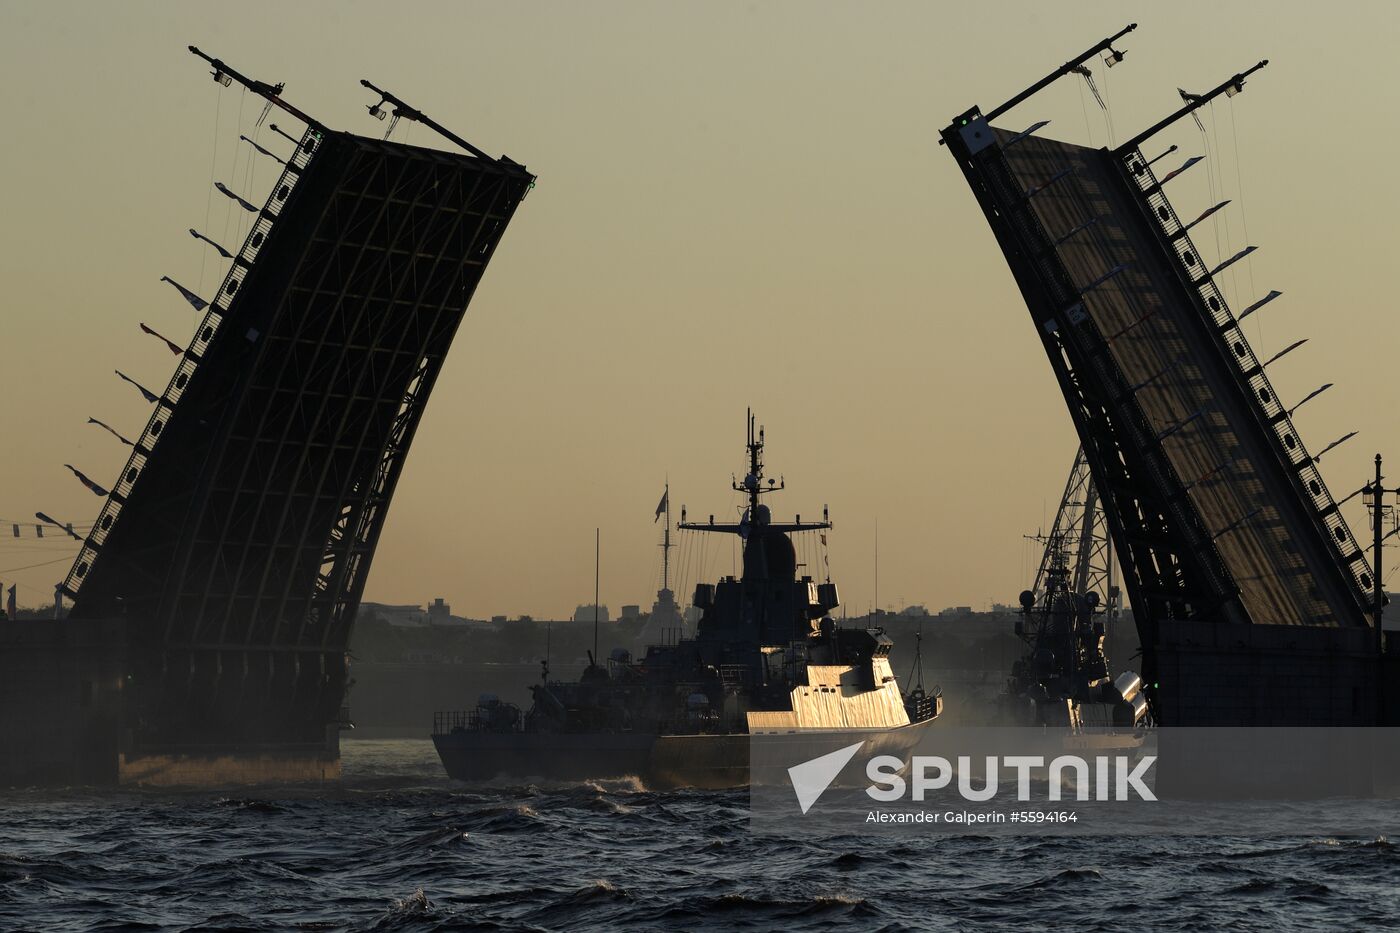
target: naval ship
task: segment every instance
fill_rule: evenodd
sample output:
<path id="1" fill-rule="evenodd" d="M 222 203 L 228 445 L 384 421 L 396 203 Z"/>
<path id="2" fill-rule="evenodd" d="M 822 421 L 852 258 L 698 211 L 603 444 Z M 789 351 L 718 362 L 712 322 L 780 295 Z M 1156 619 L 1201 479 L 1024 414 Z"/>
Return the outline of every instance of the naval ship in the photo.
<path id="1" fill-rule="evenodd" d="M 1048 727 L 1065 732 L 1067 748 L 1139 748 L 1152 721 L 1140 674 L 1127 670 L 1110 679 L 1110 664 L 1104 649 L 1105 631 L 1096 591 L 1073 587 L 1062 538 L 1052 538 L 1048 550 L 1050 556 L 1039 592 L 1028 590 L 1020 594 L 1022 612 L 1015 629 L 1027 646 L 1026 655 L 1014 662 L 1001 703 L 1002 720 L 1009 725 Z"/>
<path id="2" fill-rule="evenodd" d="M 737 787 L 761 779 L 749 770 L 751 740 L 776 742 L 794 755 L 823 752 L 861 738 L 876 753 L 905 756 L 943 710 L 940 690 L 901 692 L 889 662 L 892 640 L 880 628 L 842 628 L 830 614 L 839 604 L 837 585 L 800 575 L 791 534 L 832 528 L 826 509 L 821 522 L 776 522 L 763 498 L 786 487 L 784 481 L 764 478 L 764 433 L 750 411 L 747 421 L 747 473 L 732 485 L 748 503 L 738 523 L 687 522 L 682 509 L 681 530 L 739 536 L 743 543 L 743 574 L 697 585 L 692 602 L 702 612 L 694 636 L 648 647 L 639 659 L 619 647 L 601 664 L 592 652 L 578 681 L 551 680 L 547 660 L 529 710 L 483 695 L 475 709 L 437 713 L 432 740 L 450 777 L 467 781 L 518 778 L 570 781 L 635 776 L 651 787 Z"/>
<path id="3" fill-rule="evenodd" d="M 999 705 L 1000 719 L 1011 725 L 1065 728 L 1072 734 L 1127 735 L 1140 745 L 1141 728 L 1151 725 L 1152 717 L 1140 674 L 1125 670 L 1112 679 L 1106 650 L 1106 620 L 1116 620 L 1120 590 L 1114 583 L 1113 547 L 1106 535 L 1102 505 L 1082 449 L 1077 453 L 1052 530 L 1044 539 L 1045 548 L 1033 587 L 1020 594 L 1021 613 L 1014 630 L 1027 647 L 1024 655 L 1015 661 Z"/>

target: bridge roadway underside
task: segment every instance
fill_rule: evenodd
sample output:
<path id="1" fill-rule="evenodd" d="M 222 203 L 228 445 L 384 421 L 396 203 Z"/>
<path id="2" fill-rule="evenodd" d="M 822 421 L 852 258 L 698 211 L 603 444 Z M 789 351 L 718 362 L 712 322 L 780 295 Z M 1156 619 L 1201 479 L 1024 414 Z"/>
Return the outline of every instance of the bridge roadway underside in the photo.
<path id="1" fill-rule="evenodd" d="M 1188 494 L 1236 586 L 1250 621 L 1265 625 L 1349 626 L 1361 623 L 1355 598 L 1336 569 L 1337 557 L 1319 531 L 1312 504 L 1302 499 L 1272 443 L 1233 360 L 1224 358 L 1173 257 L 1160 246 L 1141 205 L 1133 201 L 1110 152 L 1029 136 L 1004 151 L 1011 171 L 1027 190 L 1069 168 L 1073 172 L 1033 195 L 1030 202 L 1049 236 L 1056 239 L 1091 221 L 1092 225 L 1055 248 L 1077 285 L 1085 288 L 1121 264 L 1125 270 L 1084 294 L 1084 309 L 1109 342 L 1108 351 L 1129 386 L 1152 429 L 1165 435 L 1161 445 L 1183 484 L 1201 480 Z M 1204 259 L 1196 257 L 1195 270 L 1202 271 Z"/>

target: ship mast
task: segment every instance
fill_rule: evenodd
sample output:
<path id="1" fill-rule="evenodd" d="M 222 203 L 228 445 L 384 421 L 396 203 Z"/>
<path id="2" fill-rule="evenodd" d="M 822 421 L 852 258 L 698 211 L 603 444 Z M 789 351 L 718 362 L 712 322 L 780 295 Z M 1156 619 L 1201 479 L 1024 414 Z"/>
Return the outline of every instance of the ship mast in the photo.
<path id="1" fill-rule="evenodd" d="M 761 495 L 783 489 L 786 482 L 770 483 L 769 488 L 762 488 L 763 469 L 762 454 L 764 443 L 764 429 L 759 427 L 755 436 L 756 419 L 751 409 L 746 409 L 747 431 L 747 446 L 750 462 L 749 472 L 742 484 L 733 481 L 732 486 L 735 491 L 746 492 L 749 500 L 749 519 L 751 523 L 755 520 Z"/>
<path id="2" fill-rule="evenodd" d="M 762 456 L 765 440 L 763 428 L 758 426 L 750 408 L 746 416 L 748 472 L 743 481 L 732 479 L 732 489 L 745 494 L 748 504 L 743 520 L 737 523 L 716 523 L 712 514 L 706 523 L 686 521 L 685 509 L 682 510 L 682 521 L 676 525 L 678 529 L 691 531 L 720 532 L 736 534 L 747 540 L 751 534 L 771 534 L 830 529 L 832 527 L 825 509 L 821 522 L 802 522 L 799 517 L 794 522 L 771 522 L 761 526 L 758 521 L 760 499 L 762 495 L 784 490 L 785 479 L 769 480 L 766 486 L 762 483 L 764 466 Z"/>
<path id="3" fill-rule="evenodd" d="M 669 550 L 674 546 L 671 541 L 671 517 L 669 499 L 669 481 L 667 481 L 665 487 L 663 498 L 666 525 L 664 531 L 663 542 L 661 546 L 663 550 L 663 591 L 669 591 Z"/>

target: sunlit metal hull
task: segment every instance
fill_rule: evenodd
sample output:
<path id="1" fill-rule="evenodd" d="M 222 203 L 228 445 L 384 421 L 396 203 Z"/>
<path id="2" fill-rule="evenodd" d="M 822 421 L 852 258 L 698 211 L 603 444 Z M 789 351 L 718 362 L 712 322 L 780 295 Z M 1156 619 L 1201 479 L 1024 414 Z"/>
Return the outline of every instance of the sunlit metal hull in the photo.
<path id="1" fill-rule="evenodd" d="M 935 720 L 931 719 L 883 730 L 845 729 L 800 730 L 782 734 L 753 736 L 746 733 L 711 735 L 662 735 L 631 733 L 498 733 L 466 731 L 433 734 L 433 741 L 450 778 L 476 783 L 504 780 L 538 780 L 574 783 L 604 779 L 636 778 L 650 788 L 692 788 L 719 789 L 785 781 L 785 771 L 768 772 L 751 768 L 752 743 L 771 744 L 775 752 L 764 760 L 795 762 L 818 756 L 860 740 L 868 754 L 908 755 Z"/>

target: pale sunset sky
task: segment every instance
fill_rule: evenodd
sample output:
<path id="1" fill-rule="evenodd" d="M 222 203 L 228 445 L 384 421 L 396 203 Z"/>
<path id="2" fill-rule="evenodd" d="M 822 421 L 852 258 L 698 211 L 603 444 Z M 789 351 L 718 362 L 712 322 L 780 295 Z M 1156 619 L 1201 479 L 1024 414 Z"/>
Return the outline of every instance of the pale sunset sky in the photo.
<path id="1" fill-rule="evenodd" d="M 0 232 L 0 437 L 0 582 L 18 584 L 21 605 L 48 603 L 76 542 L 31 536 L 34 511 L 89 524 L 101 505 L 62 465 L 109 485 L 127 450 L 86 420 L 93 416 L 134 437 L 150 409 L 114 368 L 160 391 L 174 358 L 138 321 L 183 344 L 197 320 L 162 274 L 211 293 L 224 267 L 185 231 L 193 226 L 234 247 L 241 220 L 214 180 L 262 204 L 277 167 L 244 146 L 262 101 L 212 82 L 190 43 L 267 82 L 287 81 L 286 99 L 332 127 L 382 136 L 359 78 L 386 87 L 492 154 L 505 153 L 539 174 L 479 288 L 415 438 L 364 597 L 399 604 L 445 597 L 457 614 L 563 616 L 592 598 L 594 527 L 602 529 L 602 601 L 650 605 L 660 568 L 653 511 L 665 481 L 693 516 L 734 517 L 730 474 L 742 474 L 745 407 L 767 426 L 769 471 L 788 480 L 772 504 L 778 516 L 832 509 L 831 570 L 852 612 L 874 602 L 874 543 L 879 520 L 879 604 L 989 605 L 1030 585 L 1031 535 L 1050 520 L 1078 441 L 1003 255 L 936 133 L 967 106 L 994 107 L 1097 40 L 1136 20 L 1120 67 L 1090 66 L 1110 108 L 1105 115 L 1079 79 L 1066 79 L 999 121 L 1014 130 L 1048 118 L 1047 135 L 1100 145 L 1125 139 L 1179 106 L 1178 87 L 1202 92 L 1265 57 L 1272 62 L 1239 96 L 1202 111 L 1206 137 L 1188 120 L 1150 146 L 1210 157 L 1171 186 L 1183 217 L 1233 198 L 1196 242 L 1216 262 L 1250 244 L 1260 250 L 1223 277 L 1236 312 L 1272 288 L 1285 296 L 1249 320 L 1249 335 L 1262 358 L 1305 336 L 1311 342 L 1269 369 L 1288 405 L 1327 381 L 1337 385 L 1298 411 L 1297 426 L 1314 452 L 1352 429 L 1362 432 L 1321 462 L 1337 499 L 1364 483 L 1377 450 L 1400 464 L 1395 235 L 1399 6 L 1377 3 L 573 3 L 117 3 L 2 0 L 0 66 L 8 122 L 0 144 L 5 194 Z M 727 541 L 687 568 L 687 585 L 730 571 Z M 424 128 L 403 123 L 393 138 L 446 148 Z M 1359 496 L 1344 509 L 1356 530 L 1365 519 Z"/>

